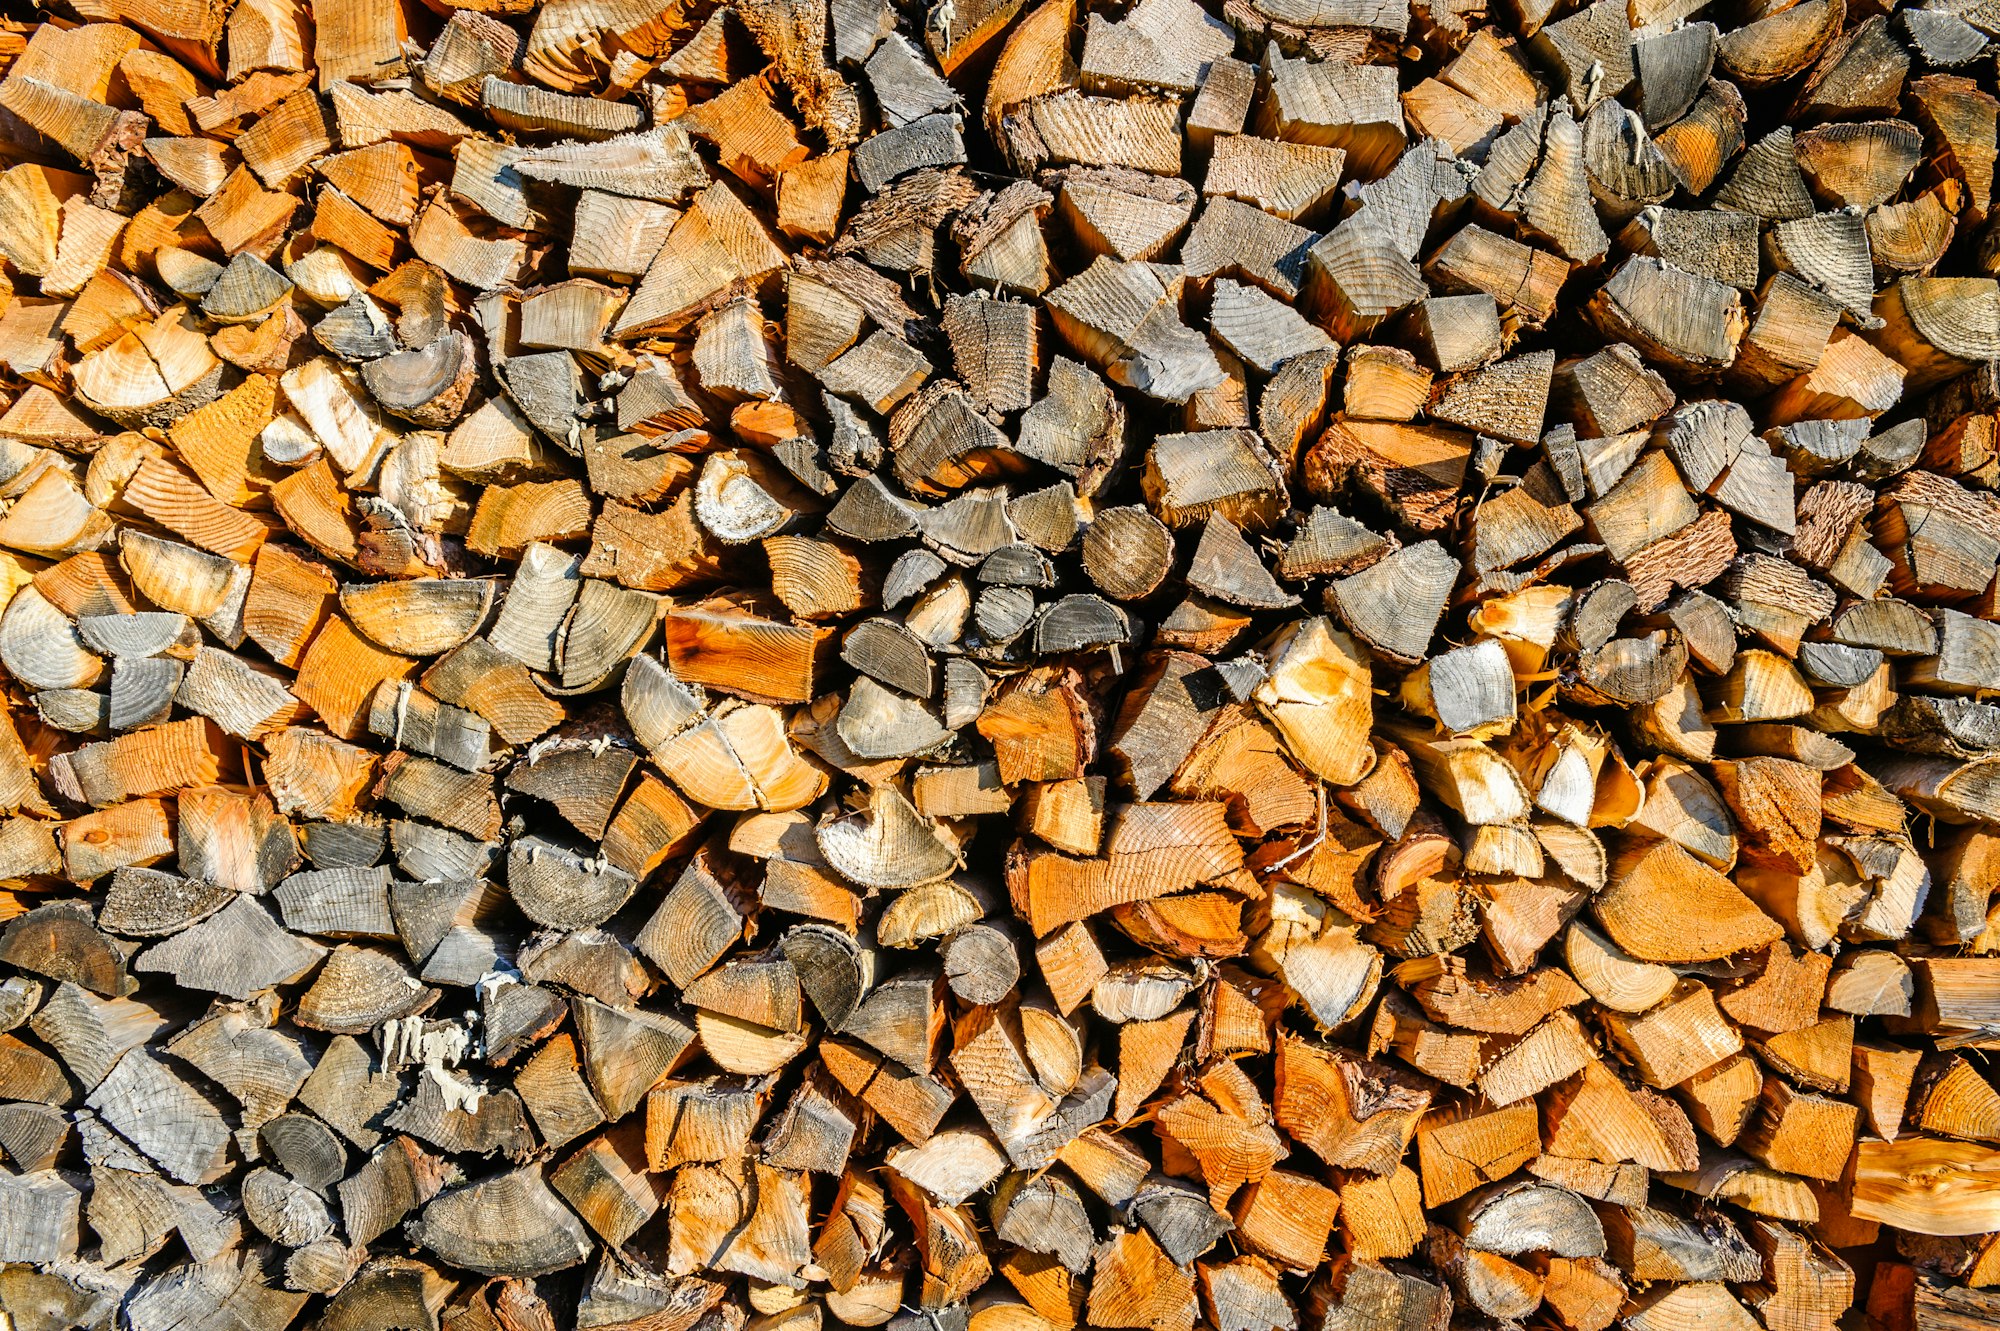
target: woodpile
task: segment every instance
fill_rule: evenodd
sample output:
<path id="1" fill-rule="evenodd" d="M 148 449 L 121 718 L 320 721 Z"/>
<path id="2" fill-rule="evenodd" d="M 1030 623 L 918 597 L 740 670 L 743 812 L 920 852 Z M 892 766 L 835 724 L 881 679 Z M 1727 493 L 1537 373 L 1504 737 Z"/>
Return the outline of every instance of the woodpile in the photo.
<path id="1" fill-rule="evenodd" d="M 0 36 L 0 1134 L 0 1327 L 31 1331 L 694 1331 L 1444 1330 L 1963 1331 L 2000 1318 L 2000 696 L 2000 210 L 1995 194 L 1997 7 L 1974 0 L 1136 0 L 1080 10 L 1075 0 L 64 0 Z"/>

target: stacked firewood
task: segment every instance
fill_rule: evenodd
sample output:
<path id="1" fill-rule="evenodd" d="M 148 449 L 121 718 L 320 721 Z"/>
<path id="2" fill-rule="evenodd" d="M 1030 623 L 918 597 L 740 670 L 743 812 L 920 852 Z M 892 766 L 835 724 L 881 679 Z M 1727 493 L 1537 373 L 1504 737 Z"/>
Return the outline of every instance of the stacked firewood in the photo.
<path id="1" fill-rule="evenodd" d="M 1957 1331 L 2000 1314 L 2000 934 L 2000 250 L 1992 0 L 1509 0 L 1135 0 L 831 0 L 65 0 L 0 32 L 0 667 L 0 1326 L 151 1331 L 1049 1329 L 1834 1331 Z"/>

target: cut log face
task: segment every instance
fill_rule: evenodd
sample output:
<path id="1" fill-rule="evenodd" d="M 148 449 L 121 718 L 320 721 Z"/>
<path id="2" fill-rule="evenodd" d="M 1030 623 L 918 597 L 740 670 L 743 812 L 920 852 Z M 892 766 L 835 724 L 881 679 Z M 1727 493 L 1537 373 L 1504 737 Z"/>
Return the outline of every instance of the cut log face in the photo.
<path id="1" fill-rule="evenodd" d="M 552 1193 L 537 1170 L 530 1169 L 497 1176 L 442 1194 L 429 1203 L 410 1230 L 418 1242 L 452 1265 L 493 1275 L 531 1276 L 575 1265 L 588 1258 L 592 1244 L 582 1225 Z"/>
<path id="2" fill-rule="evenodd" d="M 1451 1324 L 1730 1331 L 1960 1331 L 2000 1313 L 2000 1093 L 1980 1053 L 2000 1045 L 2000 231 L 1995 215 L 1998 14 L 1976 3 L 1291 0 L 855 0 L 606 5 L 560 0 L 76 0 L 0 31 L 0 1325 L 131 1327 L 981 1331 L 1446 1331 Z"/>

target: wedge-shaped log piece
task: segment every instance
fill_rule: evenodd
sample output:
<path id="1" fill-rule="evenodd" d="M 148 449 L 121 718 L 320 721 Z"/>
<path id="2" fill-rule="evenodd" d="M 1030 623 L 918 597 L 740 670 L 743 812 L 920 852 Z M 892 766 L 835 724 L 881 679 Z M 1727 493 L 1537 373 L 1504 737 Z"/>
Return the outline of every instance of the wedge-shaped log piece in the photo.
<path id="1" fill-rule="evenodd" d="M 363 365 L 360 375 L 376 402 L 387 412 L 425 428 L 443 429 L 458 419 L 479 375 L 474 347 L 464 334 L 451 330 L 426 346 L 399 351 Z"/>
<path id="2" fill-rule="evenodd" d="M 1325 332 L 1259 289 L 1220 278 L 1216 285 L 1211 320 L 1215 336 L 1247 364 L 1269 375 L 1293 357 L 1328 348 L 1332 342 Z"/>
<path id="3" fill-rule="evenodd" d="M 130 426 L 167 426 L 219 396 L 222 367 L 202 336 L 188 325 L 183 312 L 171 312 L 150 323 L 143 324 L 107 346 L 82 358 L 73 369 L 72 380 L 79 400 L 93 411 Z"/>
<path id="4" fill-rule="evenodd" d="M 1877 768 L 1876 776 L 1889 790 L 1933 816 L 1950 823 L 2000 822 L 2000 756 L 1988 756 L 1962 763 L 1946 759 L 1909 756 L 1891 760 Z"/>
<path id="5" fill-rule="evenodd" d="M 1677 982 L 1673 971 L 1666 966 L 1638 961 L 1584 923 L 1572 922 L 1565 937 L 1565 961 L 1569 971 L 1597 1002 L 1616 1011 L 1632 1013 L 1645 1012 L 1666 997 Z"/>
<path id="6" fill-rule="evenodd" d="M 1687 373 L 1714 372 L 1733 362 L 1738 344 L 1747 326 L 1738 292 L 1717 282 L 1680 272 L 1654 259 L 1636 257 L 1623 264 L 1586 308 L 1595 323 L 1607 337 L 1633 343 L 1651 358 Z"/>
<path id="7" fill-rule="evenodd" d="M 220 993 L 240 1001 L 258 990 L 297 979 L 326 955 L 326 948 L 291 935 L 279 927 L 262 906 L 241 897 L 219 913 L 177 933 L 141 954 L 133 964 L 136 971 L 170 973 L 183 986 Z"/>
<path id="8" fill-rule="evenodd" d="M 1243 864 L 1241 848 L 1227 831 L 1223 804 L 1191 803 L 1136 803 L 1120 809 L 1107 837 L 1104 856 L 1080 860 L 1051 851 L 1034 851 L 1018 844 L 1008 857 L 1009 890 L 1017 909 L 1038 936 L 1116 905 L 1147 900 L 1235 872 Z"/>
<path id="9" fill-rule="evenodd" d="M 1092 166 L 1124 166 L 1167 176 L 1177 175 L 1182 170 L 1178 99 L 1153 95 L 1119 99 L 1088 97 L 1070 88 L 1034 100 L 1024 109 L 1033 128 L 1054 160 Z"/>
<path id="10" fill-rule="evenodd" d="M 629 664 L 624 687 L 624 708 L 638 738 L 651 750 L 664 773 L 691 798 L 708 807 L 734 809 L 794 809 L 810 803 L 825 789 L 826 776 L 799 757 L 785 736 L 782 717 L 771 707 L 727 703 L 711 717 L 692 694 L 656 662 L 641 656 Z"/>
<path id="11" fill-rule="evenodd" d="M 1101 255 L 1087 270 L 1048 294 L 1048 306 L 1062 335 L 1079 352 L 1106 371 L 1114 381 L 1164 401 L 1179 403 L 1222 382 L 1222 372 L 1205 340 L 1181 323 L 1177 306 L 1178 278 L 1170 285 L 1152 265 L 1120 262 Z"/>
<path id="12" fill-rule="evenodd" d="M 1613 940 L 1633 957 L 1648 961 L 1683 962 L 1713 960 L 1737 951 L 1768 945 L 1782 936 L 1784 927 L 1760 910 L 1734 884 L 1672 842 L 1660 841 L 1633 847 L 1614 859 L 1607 888 L 1594 901 L 1595 914 Z M 1676 903 L 1670 911 L 1661 909 L 1663 901 Z"/>
<path id="13" fill-rule="evenodd" d="M 1988 347 L 2000 352 L 2000 331 L 1995 331 L 2000 312 L 2000 285 L 1991 278 L 1959 278 L 1906 276 L 1875 297 L 1875 314 L 1883 321 L 1880 329 L 1870 334 L 1870 341 L 1907 370 L 1906 388 L 1915 391 L 1949 379 L 1989 357 Z"/>
<path id="14" fill-rule="evenodd" d="M 636 890 L 637 881 L 624 871 L 559 845 L 533 837 L 522 837 L 510 843 L 508 882 L 511 898 L 533 921 L 550 927 L 572 929 L 592 927 L 610 918 Z"/>
<path id="15" fill-rule="evenodd" d="M 1122 261 L 1165 259 L 1192 215 L 1197 196 L 1188 183 L 1121 168 L 1076 169 L 1063 173 L 1058 208 L 1086 250 Z"/>
<path id="16" fill-rule="evenodd" d="M 1277 520 L 1282 509 L 1283 483 L 1279 466 L 1255 434 L 1245 429 L 1158 435 L 1148 451 L 1140 483 L 1156 516 L 1170 527 L 1185 527 L 1205 522 L 1210 513 L 1218 513 L 1245 531 L 1264 531 Z"/>
<path id="17" fill-rule="evenodd" d="M 2000 1205 L 2000 1192 L 1994 1189 L 1995 1170 L 2000 1170 L 2000 1153 L 1986 1146 L 1917 1135 L 1906 1135 L 1893 1142 L 1863 1141 L 1857 1151 L 1852 1211 L 1857 1218 L 1876 1221 L 1919 1234 L 1955 1235 L 1985 1233 Z"/>
<path id="18" fill-rule="evenodd" d="M 57 902 L 25 912 L 11 921 L 0 935 L 0 961 L 55 981 L 75 984 L 107 998 L 118 998 L 131 989 L 123 958 L 114 942 L 94 928 L 89 910 L 78 903 Z"/>
<path id="19" fill-rule="evenodd" d="M 526 1277 L 568 1268 L 587 1260 L 593 1247 L 589 1232 L 547 1186 L 539 1168 L 531 1167 L 495 1176 L 437 1195 L 410 1226 L 413 1239 L 453 1265 L 491 1275 Z"/>
<path id="20" fill-rule="evenodd" d="M 1313 220 L 1325 211 L 1340 180 L 1346 159 L 1343 149 L 1310 144 L 1281 142 L 1240 134 L 1218 135 L 1203 186 L 1204 194 L 1226 196 L 1250 203 L 1286 221 Z"/>
<path id="21" fill-rule="evenodd" d="M 1268 88 L 1259 124 L 1260 132 L 1273 139 L 1343 149 L 1348 170 L 1359 179 L 1373 179 L 1385 173 L 1403 149 L 1406 142 L 1402 111 L 1397 98 L 1397 81 L 1385 66 L 1351 65 L 1336 61 L 1287 60 L 1281 51 L 1272 50 L 1265 73 Z"/>
<path id="22" fill-rule="evenodd" d="M 389 950 L 357 944 L 343 944 L 337 947 L 307 992 L 301 996 L 295 1019 L 301 1026 L 341 1034 L 362 1034 L 390 1019 L 414 1015 L 428 1009 L 437 1000 L 437 991 L 417 982 Z M 173 942 L 189 936 L 182 933 Z"/>
<path id="23" fill-rule="evenodd" d="M 353 625 L 381 647 L 404 655 L 422 657 L 438 655 L 464 643 L 484 625 L 495 603 L 496 584 L 482 580 L 415 579 L 381 583 L 347 584 L 340 589 L 340 605 Z"/>
<path id="24" fill-rule="evenodd" d="M 1276 1123 L 1331 1165 L 1382 1175 L 1392 1172 L 1415 1134 L 1432 1098 L 1419 1079 L 1384 1065 L 1353 1059 L 1337 1050 L 1298 1039 L 1280 1037 L 1272 1111 Z"/>
<path id="25" fill-rule="evenodd" d="M 815 831 L 817 843 L 828 864 L 849 880 L 867 889 L 910 887 L 943 879 L 960 866 L 960 853 L 939 826 L 919 815 L 907 799 L 888 786 L 877 789 L 867 812 L 848 815 L 825 824 Z"/>
<path id="26" fill-rule="evenodd" d="M 1291 628 L 1273 650 L 1271 671 L 1255 690 L 1254 700 L 1299 760 L 1318 777 L 1337 785 L 1355 785 L 1375 763 L 1375 755 L 1367 740 L 1367 714 L 1370 709 L 1371 676 L 1360 652 L 1346 636 L 1332 629 L 1325 617 L 1316 617 Z"/>
<path id="27" fill-rule="evenodd" d="M 701 191 L 673 227 L 642 282 L 612 328 L 612 336 L 622 338 L 684 329 L 728 295 L 735 283 L 754 285 L 789 262 L 762 225 L 726 184 L 716 183 Z M 619 179 L 621 169 L 606 172 L 606 181 Z M 593 187 L 610 188 L 592 179 Z"/>
<path id="28" fill-rule="evenodd" d="M 1573 1193 L 1539 1184 L 1500 1184 L 1473 1194 L 1453 1207 L 1458 1226 L 1469 1248 L 1510 1257 L 1541 1250 L 1562 1257 L 1602 1257 L 1607 1249 L 1603 1228 L 1587 1203 Z"/>
<path id="29" fill-rule="evenodd" d="M 775 623 L 719 602 L 712 609 L 699 605 L 670 609 L 665 620 L 665 636 L 671 669 L 683 680 L 766 702 L 798 703 L 808 701 L 818 692 L 816 677 L 831 646 L 831 630 Z"/>
<path id="30" fill-rule="evenodd" d="M 590 998 L 580 997 L 572 1002 L 572 1013 L 581 1039 L 586 1073 L 598 1101 L 614 1121 L 633 1111 L 656 1082 L 679 1066 L 694 1040 L 694 1030 L 670 1014 L 620 1010 Z"/>
<path id="31" fill-rule="evenodd" d="M 174 1178 L 184 1183 L 205 1183 L 220 1174 L 225 1162 L 230 1130 L 212 1099 L 184 1080 L 148 1050 L 136 1049 L 127 1052 L 87 1099 L 86 1104 Z"/>
<path id="32" fill-rule="evenodd" d="M 1359 638 L 1392 660 L 1409 663 L 1422 659 L 1441 616 L 1458 565 L 1434 540 L 1399 550 L 1355 575 L 1335 582 L 1331 595 L 1344 623 Z"/>

